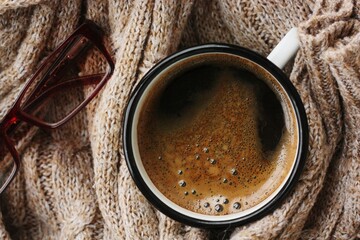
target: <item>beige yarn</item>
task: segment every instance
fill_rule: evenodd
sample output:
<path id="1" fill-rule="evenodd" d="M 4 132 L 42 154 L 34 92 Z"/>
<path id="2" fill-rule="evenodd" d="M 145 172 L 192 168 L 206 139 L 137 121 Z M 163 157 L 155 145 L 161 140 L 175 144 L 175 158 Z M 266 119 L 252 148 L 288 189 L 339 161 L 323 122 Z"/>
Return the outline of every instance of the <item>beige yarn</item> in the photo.
<path id="1" fill-rule="evenodd" d="M 38 130 L 22 154 L 22 165 L 18 175 L 4 194 L 0 195 L 0 239 L 209 239 L 223 236 L 206 230 L 188 227 L 166 217 L 149 204 L 134 184 L 125 164 L 121 141 L 123 112 L 130 93 L 141 78 L 156 62 L 181 48 L 207 42 L 226 42 L 250 48 L 264 55 L 268 54 L 286 32 L 293 26 L 298 26 L 301 46 L 293 64 L 288 64 L 286 71 L 299 92 L 305 105 L 310 128 L 310 140 L 309 153 L 305 168 L 296 187 L 274 212 L 255 222 L 229 231 L 227 235 L 232 239 L 360 239 L 360 29 L 360 2 L 356 0 L 293 0 L 289 1 L 265 0 L 200 0 L 196 1 L 136 0 L 132 1 L 120 0 L 54 0 L 50 1 L 36 0 L 0 0 L 0 118 L 4 115 L 39 62 L 75 29 L 82 14 L 98 23 L 106 32 L 108 46 L 116 63 L 114 74 L 97 98 L 65 126 L 54 131 Z M 92 64 L 86 66 L 88 72 L 100 70 L 95 56 Z M 81 98 L 91 90 L 87 88 L 73 98 Z M 59 107 L 72 103 L 70 99 Z"/>

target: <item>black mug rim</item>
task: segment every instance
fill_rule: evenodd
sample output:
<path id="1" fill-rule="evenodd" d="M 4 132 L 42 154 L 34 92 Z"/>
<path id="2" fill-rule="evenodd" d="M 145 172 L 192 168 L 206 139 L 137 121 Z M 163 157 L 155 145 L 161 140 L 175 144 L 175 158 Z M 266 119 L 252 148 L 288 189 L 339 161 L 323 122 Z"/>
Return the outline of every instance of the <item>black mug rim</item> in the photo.
<path id="1" fill-rule="evenodd" d="M 297 91 L 284 72 L 268 59 L 253 51 L 242 47 L 228 44 L 221 44 L 216 43 L 200 45 L 182 50 L 167 57 L 158 63 L 146 73 L 135 88 L 128 102 L 124 116 L 123 127 L 123 147 L 126 163 L 130 173 L 136 185 L 149 202 L 164 214 L 171 218 L 184 224 L 202 228 L 229 228 L 242 225 L 256 220 L 264 216 L 272 211 L 279 206 L 284 198 L 294 187 L 297 182 L 304 167 L 308 149 L 308 124 L 305 109 L 300 97 Z M 168 206 L 156 196 L 145 182 L 136 165 L 132 145 L 132 124 L 136 108 L 141 96 L 152 80 L 165 69 L 171 65 L 185 58 L 204 53 L 224 53 L 231 54 L 245 58 L 259 65 L 269 72 L 280 84 L 284 89 L 290 100 L 294 108 L 299 132 L 299 144 L 298 151 L 292 171 L 286 182 L 275 197 L 271 199 L 268 203 L 259 209 L 243 217 L 229 220 L 215 221 L 197 219 L 176 211 Z"/>

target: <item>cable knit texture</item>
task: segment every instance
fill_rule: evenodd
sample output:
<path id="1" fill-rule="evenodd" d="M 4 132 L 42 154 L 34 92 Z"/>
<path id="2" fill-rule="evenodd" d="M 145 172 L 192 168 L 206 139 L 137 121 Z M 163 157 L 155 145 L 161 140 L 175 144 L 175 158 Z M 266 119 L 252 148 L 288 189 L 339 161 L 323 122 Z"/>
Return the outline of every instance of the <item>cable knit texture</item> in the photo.
<path id="1" fill-rule="evenodd" d="M 182 0 L 169 1 L 165 0 L 91 0 L 87 1 L 75 0 L 1 0 L 0 5 L 0 119 L 4 115 L 16 98 L 20 90 L 41 60 L 48 54 L 75 29 L 83 15 L 99 24 L 106 33 L 106 44 L 115 61 L 114 74 L 102 91 L 90 104 L 66 125 L 53 131 L 45 131 L 32 128 L 21 148 L 21 168 L 18 175 L 6 191 L 0 197 L 0 239 L 208 239 L 225 235 L 183 225 L 159 213 L 142 195 L 134 184 L 124 161 L 122 134 L 122 120 L 127 101 L 132 91 L 141 78 L 155 63 L 179 49 L 207 42 L 221 42 L 235 44 L 252 49 L 266 56 L 292 26 L 299 27 L 300 49 L 293 61 L 284 69 L 298 90 L 305 105 L 310 129 L 310 139 L 309 152 L 305 168 L 296 187 L 274 211 L 258 221 L 227 231 L 227 238 L 237 239 L 360 239 L 360 23 L 360 2 L 356 0 L 243 0 Z M 94 61 L 84 67 L 89 73 L 99 71 L 102 67 L 94 57 Z M 90 93 L 91 88 L 86 87 L 73 98 L 81 98 Z M 70 99 L 58 105 L 65 108 L 72 103 Z"/>

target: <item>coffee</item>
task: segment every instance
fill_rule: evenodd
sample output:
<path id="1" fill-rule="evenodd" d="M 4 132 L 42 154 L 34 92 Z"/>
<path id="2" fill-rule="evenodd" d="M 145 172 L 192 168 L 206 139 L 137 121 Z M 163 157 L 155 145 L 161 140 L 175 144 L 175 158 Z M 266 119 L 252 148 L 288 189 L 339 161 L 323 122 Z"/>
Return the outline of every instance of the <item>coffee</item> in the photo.
<path id="1" fill-rule="evenodd" d="M 163 195 L 178 205 L 196 213 L 212 215 L 222 215 L 240 212 L 255 206 L 266 199 L 280 187 L 290 171 L 296 155 L 298 141 L 295 113 L 288 100 L 271 76 L 264 74 L 252 74 L 248 68 L 235 67 L 230 64 L 208 63 L 192 66 L 171 76 L 167 76 L 147 95 L 141 110 L 137 130 L 138 143 L 141 160 L 148 175 L 153 183 Z"/>

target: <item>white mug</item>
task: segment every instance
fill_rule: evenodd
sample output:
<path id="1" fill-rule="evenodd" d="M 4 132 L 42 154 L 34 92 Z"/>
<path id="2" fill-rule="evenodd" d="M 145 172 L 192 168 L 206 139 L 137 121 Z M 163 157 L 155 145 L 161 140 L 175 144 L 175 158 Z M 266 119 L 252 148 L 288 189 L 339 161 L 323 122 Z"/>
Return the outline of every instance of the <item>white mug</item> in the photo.
<path id="1" fill-rule="evenodd" d="M 307 120 L 303 104 L 296 90 L 287 77 L 281 70 L 284 66 L 296 53 L 299 47 L 298 42 L 297 30 L 293 27 L 270 54 L 267 59 L 260 55 L 250 50 L 236 46 L 224 44 L 209 44 L 197 46 L 183 50 L 166 58 L 154 66 L 143 78 L 137 86 L 130 99 L 126 111 L 124 121 L 123 142 L 125 157 L 130 172 L 136 184 L 143 194 L 155 207 L 168 216 L 176 220 L 189 225 L 206 228 L 218 228 L 241 225 L 257 219 L 263 216 L 271 211 L 279 205 L 281 201 L 296 183 L 303 168 L 307 152 L 308 142 L 308 129 Z M 176 204 L 165 196 L 154 184 L 145 169 L 139 153 L 137 129 L 140 113 L 143 109 L 147 96 L 159 82 L 166 76 L 171 75 L 172 72 L 179 71 L 179 68 L 185 69 L 184 64 L 192 65 L 196 62 L 206 62 L 207 57 L 212 54 L 217 54 L 235 61 L 239 59 L 244 63 L 250 65 L 249 69 L 255 68 L 257 72 L 260 69 L 273 77 L 277 82 L 289 101 L 296 117 L 298 136 L 297 152 L 292 164 L 291 169 L 279 187 L 275 190 L 265 199 L 255 206 L 240 212 L 223 215 L 210 215 L 197 213 L 184 208 Z"/>

